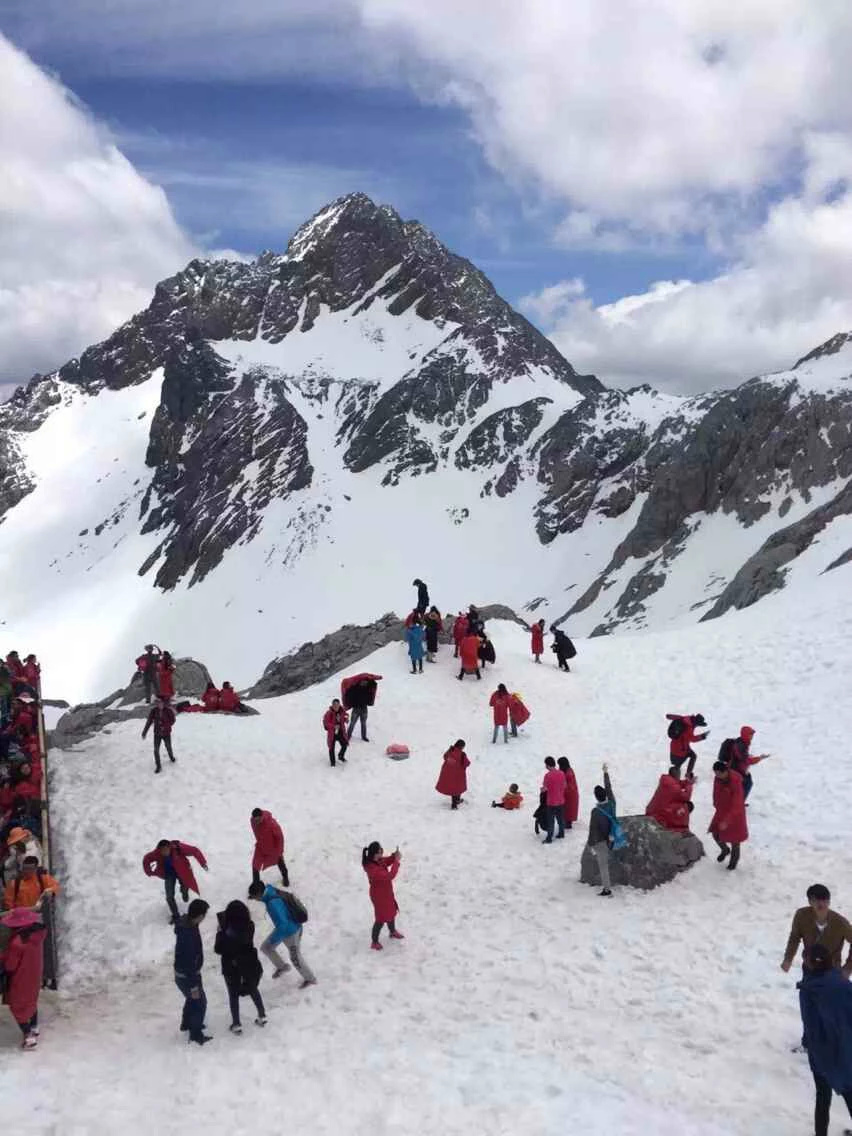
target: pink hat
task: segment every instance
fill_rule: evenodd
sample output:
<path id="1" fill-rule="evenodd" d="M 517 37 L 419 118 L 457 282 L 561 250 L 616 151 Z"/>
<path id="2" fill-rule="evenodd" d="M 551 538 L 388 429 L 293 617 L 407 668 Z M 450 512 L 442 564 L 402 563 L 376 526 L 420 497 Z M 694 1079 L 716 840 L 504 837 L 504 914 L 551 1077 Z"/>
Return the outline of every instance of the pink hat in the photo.
<path id="1" fill-rule="evenodd" d="M 0 922 L 5 926 L 12 928 L 22 928 L 41 923 L 41 917 L 39 913 L 27 908 L 20 907 L 15 908 L 8 912 L 0 918 Z"/>

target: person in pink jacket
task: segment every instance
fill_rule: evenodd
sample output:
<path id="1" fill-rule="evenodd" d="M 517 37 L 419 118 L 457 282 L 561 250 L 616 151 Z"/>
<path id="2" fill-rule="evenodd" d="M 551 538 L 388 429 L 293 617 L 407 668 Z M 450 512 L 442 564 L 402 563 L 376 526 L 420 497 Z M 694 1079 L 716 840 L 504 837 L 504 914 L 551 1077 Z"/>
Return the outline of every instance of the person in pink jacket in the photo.
<path id="1" fill-rule="evenodd" d="M 505 684 L 501 683 L 491 697 L 489 703 L 493 711 L 493 720 L 494 724 L 492 740 L 492 744 L 496 743 L 499 729 L 503 730 L 504 743 L 508 743 L 508 731 L 510 696 Z"/>
<path id="2" fill-rule="evenodd" d="M 5 1000 L 23 1036 L 22 1048 L 31 1049 L 37 1046 L 39 1034 L 38 1019 L 38 1006 L 39 994 L 42 986 L 44 943 L 47 933 L 40 913 L 27 908 L 16 908 L 4 915 L 0 921 L 12 932 L 2 958 L 7 984 Z"/>
<path id="3" fill-rule="evenodd" d="M 554 834 L 554 824 L 558 825 L 557 839 L 564 838 L 565 830 L 564 808 L 566 791 L 566 777 L 558 767 L 554 758 L 549 755 L 545 760 L 546 771 L 543 780 L 541 790 L 546 796 L 546 827 L 547 835 L 543 843 L 547 844 L 553 842 Z"/>
<path id="4" fill-rule="evenodd" d="M 394 892 L 393 881 L 398 873 L 401 861 L 401 853 L 398 847 L 390 857 L 384 857 L 381 843 L 374 841 L 362 850 L 362 866 L 369 880 L 369 893 L 374 909 L 374 921 L 371 938 L 371 950 L 383 950 L 379 937 L 382 927 L 387 923 L 391 939 L 402 940 L 405 936 L 396 929 L 395 920 L 399 909 Z"/>

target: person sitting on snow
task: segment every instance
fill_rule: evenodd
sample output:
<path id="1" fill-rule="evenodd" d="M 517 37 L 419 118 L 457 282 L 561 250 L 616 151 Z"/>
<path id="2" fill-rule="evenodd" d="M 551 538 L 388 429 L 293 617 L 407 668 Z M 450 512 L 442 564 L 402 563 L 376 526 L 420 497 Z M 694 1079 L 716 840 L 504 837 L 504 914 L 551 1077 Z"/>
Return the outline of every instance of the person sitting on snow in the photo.
<path id="1" fill-rule="evenodd" d="M 220 691 L 211 680 L 207 685 L 201 700 L 205 712 L 217 712 L 220 708 Z"/>
<path id="2" fill-rule="evenodd" d="M 246 708 L 241 702 L 238 694 L 233 688 L 231 682 L 225 681 L 222 686 L 219 697 L 219 710 L 230 713 L 239 713 L 243 714 L 247 712 Z"/>
<path id="3" fill-rule="evenodd" d="M 500 802 L 492 801 L 491 808 L 501 808 L 505 810 L 518 810 L 523 802 L 523 797 L 519 790 L 518 783 L 512 783 L 509 787 L 508 791 L 502 798 Z"/>

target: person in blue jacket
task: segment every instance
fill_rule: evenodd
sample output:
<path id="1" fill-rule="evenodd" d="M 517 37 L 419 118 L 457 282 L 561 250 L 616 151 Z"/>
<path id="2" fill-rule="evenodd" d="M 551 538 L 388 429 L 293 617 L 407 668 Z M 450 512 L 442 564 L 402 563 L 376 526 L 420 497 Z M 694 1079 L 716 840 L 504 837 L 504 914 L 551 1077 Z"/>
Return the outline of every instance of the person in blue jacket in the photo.
<path id="1" fill-rule="evenodd" d="M 249 890 L 249 898 L 263 902 L 275 928 L 261 945 L 260 950 L 272 963 L 275 968 L 272 977 L 276 979 L 285 972 L 290 969 L 290 965 L 283 960 L 276 948 L 282 944 L 286 946 L 292 965 L 302 977 L 301 989 L 316 984 L 317 979 L 301 954 L 302 925 L 291 916 L 281 892 L 277 889 L 260 881 L 251 883 Z"/>
<path id="2" fill-rule="evenodd" d="M 184 1003 L 180 1029 L 189 1033 L 189 1041 L 202 1045 L 213 1039 L 205 1034 L 203 1028 L 207 1004 L 201 973 L 203 965 L 203 946 L 199 928 L 209 909 L 208 903 L 201 899 L 195 899 L 190 904 L 186 914 L 178 918 L 174 924 L 175 942 L 174 967 L 175 982 L 184 997 Z"/>
<path id="3" fill-rule="evenodd" d="M 412 666 L 412 674 L 423 672 L 423 660 L 425 652 L 425 630 L 418 615 L 406 632 L 406 638 L 408 645 L 408 651 Z"/>
<path id="4" fill-rule="evenodd" d="M 802 978 L 799 987 L 803 1034 L 816 1091 L 815 1112 L 815 1136 L 827 1136 L 828 1130 L 832 1091 L 842 1094 L 852 1117 L 852 985 L 839 969 L 833 967 L 831 953 L 825 945 L 817 943 L 808 949 Z"/>

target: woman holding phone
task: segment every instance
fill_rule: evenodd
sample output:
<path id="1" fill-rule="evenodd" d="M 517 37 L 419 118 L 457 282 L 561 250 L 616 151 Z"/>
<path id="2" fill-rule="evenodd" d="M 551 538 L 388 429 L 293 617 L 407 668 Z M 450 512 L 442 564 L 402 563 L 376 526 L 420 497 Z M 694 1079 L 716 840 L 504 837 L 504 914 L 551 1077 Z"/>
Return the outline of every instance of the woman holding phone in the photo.
<path id="1" fill-rule="evenodd" d="M 374 920 L 371 939 L 371 950 L 383 950 L 379 937 L 382 927 L 387 924 L 391 939 L 401 940 L 405 937 L 396 929 L 395 923 L 398 907 L 394 893 L 393 882 L 400 868 L 401 854 L 398 846 L 390 857 L 384 856 L 382 845 L 378 841 L 374 841 L 362 850 L 362 866 L 369 880 L 369 893 L 374 909 Z"/>

